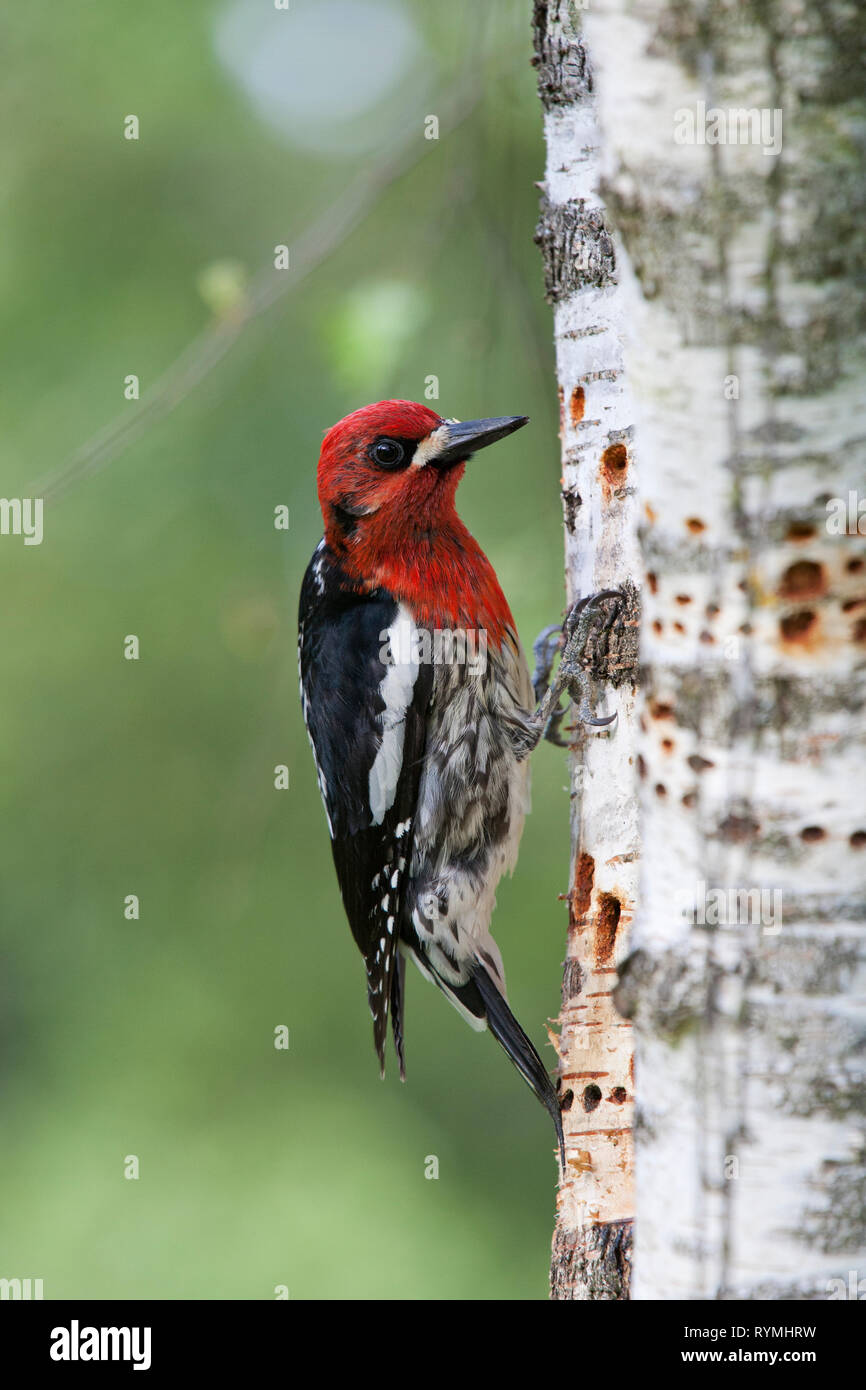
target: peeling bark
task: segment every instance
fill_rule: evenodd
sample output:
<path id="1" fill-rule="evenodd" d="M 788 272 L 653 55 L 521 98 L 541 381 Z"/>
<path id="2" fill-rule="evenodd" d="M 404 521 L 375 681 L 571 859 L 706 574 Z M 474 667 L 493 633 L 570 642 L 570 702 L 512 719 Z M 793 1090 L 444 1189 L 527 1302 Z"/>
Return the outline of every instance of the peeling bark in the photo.
<path id="1" fill-rule="evenodd" d="M 554 1300 L 569 1300 L 575 1297 L 575 1289 L 581 1289 L 584 1299 L 612 1301 L 629 1298 L 632 1249 L 632 1222 L 624 1222 L 593 1225 L 585 1232 L 571 1231 L 558 1227 L 554 1237 L 551 1271 L 551 1292 Z"/>
<path id="2" fill-rule="evenodd" d="M 613 733 L 576 730 L 571 780 L 572 862 L 567 953 L 563 980 L 559 1068 L 567 1169 L 560 1188 L 551 1272 L 551 1292 L 554 1299 L 626 1299 L 630 1293 L 633 1081 L 631 1026 L 616 1010 L 611 996 L 619 965 L 626 955 L 638 874 L 635 687 L 638 655 L 640 565 L 637 544 L 636 458 L 633 443 L 634 423 L 623 375 L 624 306 L 606 213 L 598 194 L 599 152 L 590 67 L 576 24 L 576 7 L 565 0 L 536 0 L 534 31 L 540 97 L 545 110 L 547 165 L 536 238 L 543 256 L 547 296 L 553 308 L 561 412 L 562 484 L 568 601 L 608 588 L 621 588 L 625 599 L 619 622 L 589 648 L 585 661 L 606 701 L 606 711 L 619 713 Z"/>

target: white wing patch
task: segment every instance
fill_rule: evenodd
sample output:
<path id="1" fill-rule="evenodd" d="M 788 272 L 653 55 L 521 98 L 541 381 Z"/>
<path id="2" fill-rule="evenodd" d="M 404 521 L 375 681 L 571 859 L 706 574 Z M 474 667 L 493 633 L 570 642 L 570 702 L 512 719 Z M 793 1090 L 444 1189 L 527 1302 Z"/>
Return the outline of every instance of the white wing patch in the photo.
<path id="1" fill-rule="evenodd" d="M 390 659 L 378 691 L 385 707 L 381 715 L 382 740 L 369 774 L 369 803 L 371 810 L 371 824 L 377 825 L 382 823 L 387 812 L 393 805 L 402 766 L 406 715 L 412 700 L 419 668 L 415 625 L 408 609 L 401 604 L 393 623 L 386 633 L 390 647 Z"/>

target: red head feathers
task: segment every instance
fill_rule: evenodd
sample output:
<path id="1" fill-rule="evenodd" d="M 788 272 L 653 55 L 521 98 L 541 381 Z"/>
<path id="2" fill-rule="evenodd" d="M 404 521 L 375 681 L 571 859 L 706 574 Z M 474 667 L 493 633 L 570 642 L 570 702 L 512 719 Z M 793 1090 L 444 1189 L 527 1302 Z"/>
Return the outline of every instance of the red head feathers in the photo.
<path id="1" fill-rule="evenodd" d="M 527 417 L 504 417 L 466 422 L 447 421 L 422 404 L 405 401 L 386 401 L 364 407 L 335 424 L 325 435 L 318 465 L 318 491 L 324 519 L 326 541 L 348 575 L 367 590 L 382 587 L 409 605 L 418 623 L 425 626 L 486 628 L 490 639 L 498 642 L 513 620 L 490 563 L 455 512 L 455 493 L 469 455 L 523 426 Z"/>

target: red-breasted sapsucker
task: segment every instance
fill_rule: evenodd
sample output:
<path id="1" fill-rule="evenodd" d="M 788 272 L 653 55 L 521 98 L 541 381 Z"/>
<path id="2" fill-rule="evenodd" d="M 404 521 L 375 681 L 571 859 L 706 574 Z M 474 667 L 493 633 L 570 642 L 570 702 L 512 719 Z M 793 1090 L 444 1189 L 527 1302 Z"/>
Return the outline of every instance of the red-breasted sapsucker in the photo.
<path id="1" fill-rule="evenodd" d="M 412 401 L 384 401 L 356 411 L 327 431 L 321 451 L 317 482 L 325 529 L 302 583 L 299 618 L 299 661 L 302 704 L 328 820 L 339 885 L 352 932 L 364 958 L 375 1043 L 383 1073 L 389 1011 L 400 1070 L 403 1076 L 404 960 L 408 955 L 476 1029 L 489 1028 L 553 1118 L 562 1154 L 562 1127 L 556 1091 L 536 1050 L 508 1007 L 501 954 L 489 931 L 498 880 L 515 864 L 529 798 L 528 754 L 539 738 L 530 675 L 509 608 L 490 563 L 455 511 L 455 493 L 469 455 L 525 425 L 522 415 L 456 423 Z"/>

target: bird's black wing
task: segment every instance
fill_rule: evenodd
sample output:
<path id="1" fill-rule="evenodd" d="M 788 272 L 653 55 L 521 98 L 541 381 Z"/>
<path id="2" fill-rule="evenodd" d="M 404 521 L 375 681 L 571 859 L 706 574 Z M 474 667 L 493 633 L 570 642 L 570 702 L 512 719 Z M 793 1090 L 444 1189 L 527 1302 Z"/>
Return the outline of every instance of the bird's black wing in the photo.
<path id="1" fill-rule="evenodd" d="M 302 584 L 299 618 L 299 661 L 302 704 L 328 820 L 341 895 L 354 937 L 365 959 L 376 1049 L 383 1070 L 389 1008 L 402 1075 L 402 970 L 398 969 L 397 950 L 411 853 L 414 818 L 426 742 L 427 714 L 432 687 L 432 665 L 412 659 L 411 620 L 391 595 L 380 589 L 369 595 L 357 591 L 323 543 L 313 557 Z"/>

